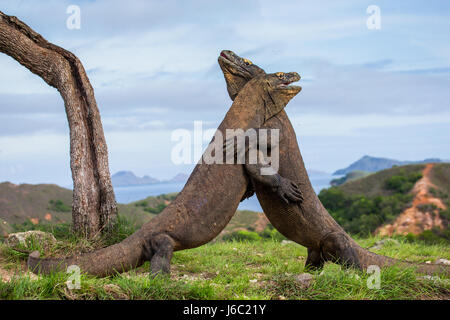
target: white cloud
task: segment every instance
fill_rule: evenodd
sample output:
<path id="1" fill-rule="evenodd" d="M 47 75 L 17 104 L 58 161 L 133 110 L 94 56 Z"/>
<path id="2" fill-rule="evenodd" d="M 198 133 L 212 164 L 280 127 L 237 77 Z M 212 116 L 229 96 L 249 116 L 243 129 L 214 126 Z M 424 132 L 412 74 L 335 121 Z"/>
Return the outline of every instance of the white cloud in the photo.
<path id="1" fill-rule="evenodd" d="M 382 130 L 388 128 L 396 128 L 400 131 L 403 130 L 403 127 L 420 125 L 425 126 L 432 126 L 438 124 L 448 124 L 450 128 L 450 113 L 442 114 L 412 115 L 364 114 L 365 115 L 313 114 L 305 114 L 292 116 L 291 121 L 298 136 L 346 136 L 351 137 L 360 134 L 361 130 L 372 129 L 378 129 Z"/>

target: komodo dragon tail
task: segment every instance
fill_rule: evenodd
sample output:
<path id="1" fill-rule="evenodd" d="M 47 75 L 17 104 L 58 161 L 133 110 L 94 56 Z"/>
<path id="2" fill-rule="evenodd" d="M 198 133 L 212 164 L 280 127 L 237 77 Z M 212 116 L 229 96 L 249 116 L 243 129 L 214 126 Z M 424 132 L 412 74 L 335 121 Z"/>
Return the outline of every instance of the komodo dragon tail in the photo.
<path id="1" fill-rule="evenodd" d="M 43 259 L 39 258 L 39 252 L 35 251 L 29 255 L 27 263 L 29 269 L 36 274 L 50 274 L 56 272 L 66 272 L 67 268 L 72 265 L 78 266 L 82 272 L 102 277 L 129 270 L 143 264 L 146 259 L 145 254 L 146 252 L 142 234 L 138 231 L 119 243 L 88 253 L 77 255 L 64 259 L 47 258 Z"/>
<path id="2" fill-rule="evenodd" d="M 380 267 L 397 266 L 401 268 L 410 268 L 416 272 L 434 276 L 450 276 L 450 265 L 437 264 L 417 263 L 400 260 L 376 254 L 359 246 L 355 248 L 362 268 L 365 270 L 371 265 L 375 265 Z"/>
<path id="3" fill-rule="evenodd" d="M 441 264 L 432 264 L 409 262 L 388 257 L 371 252 L 357 244 L 341 227 L 340 229 L 330 233 L 322 239 L 319 250 L 308 249 L 308 256 L 306 265 L 314 268 L 321 267 L 326 261 L 330 261 L 347 266 L 351 266 L 359 268 L 365 271 L 372 265 L 382 268 L 392 266 L 397 266 L 401 268 L 410 268 L 416 272 L 431 275 L 437 275 L 450 276 L 450 266 Z"/>

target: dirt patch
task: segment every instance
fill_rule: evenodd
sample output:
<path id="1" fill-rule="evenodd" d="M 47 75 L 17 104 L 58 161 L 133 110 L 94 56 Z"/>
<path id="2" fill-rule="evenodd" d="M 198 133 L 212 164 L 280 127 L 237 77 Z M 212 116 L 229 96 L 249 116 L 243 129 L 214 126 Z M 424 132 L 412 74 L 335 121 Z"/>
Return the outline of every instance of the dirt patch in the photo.
<path id="1" fill-rule="evenodd" d="M 394 222 L 378 228 L 374 233 L 384 236 L 391 236 L 395 234 L 405 235 L 411 233 L 416 235 L 433 228 L 437 228 L 444 229 L 443 222 L 439 215 L 439 209 L 445 210 L 446 206 L 441 199 L 435 197 L 429 193 L 430 188 L 438 188 L 430 181 L 430 174 L 435 164 L 431 163 L 426 165 L 423 171 L 423 177 L 416 182 L 412 191 L 415 195 L 412 206 L 400 214 Z M 424 206 L 428 206 L 433 209 L 423 210 Z"/>
<path id="2" fill-rule="evenodd" d="M 8 269 L 4 267 L 5 263 L 4 259 L 0 256 L 0 280 L 4 282 L 10 282 L 14 277 L 18 277 L 29 276 L 31 280 L 36 280 L 40 278 L 36 275 L 28 271 L 24 271 L 22 270 L 27 270 L 26 267 L 25 263 L 21 264 L 19 268 L 13 269 Z"/>

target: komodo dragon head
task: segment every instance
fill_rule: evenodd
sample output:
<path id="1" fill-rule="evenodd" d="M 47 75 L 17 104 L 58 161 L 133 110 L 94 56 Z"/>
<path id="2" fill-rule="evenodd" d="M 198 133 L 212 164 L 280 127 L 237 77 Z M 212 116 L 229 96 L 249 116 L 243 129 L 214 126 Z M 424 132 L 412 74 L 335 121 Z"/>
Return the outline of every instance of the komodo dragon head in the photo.
<path id="1" fill-rule="evenodd" d="M 253 63 L 249 60 L 239 56 L 230 50 L 223 50 L 218 58 L 218 62 L 223 72 L 227 86 L 227 90 L 232 101 L 234 100 L 242 88 L 252 79 L 263 77 L 267 74 L 263 69 Z M 289 85 L 291 83 L 299 80 L 300 76 L 296 73 L 285 73 L 279 72 L 268 76 L 270 76 L 271 87 L 277 86 L 280 89 L 277 94 L 271 94 L 271 97 L 279 96 L 280 104 L 286 105 L 295 95 L 301 91 L 302 87 Z M 278 113 L 274 109 L 272 115 Z M 271 117 L 270 116 L 265 118 L 267 119 Z"/>
<path id="2" fill-rule="evenodd" d="M 227 83 L 227 89 L 230 97 L 233 101 L 239 92 L 248 81 L 254 78 L 259 75 L 265 75 L 266 73 L 264 70 L 253 64 L 250 60 L 240 57 L 233 52 L 229 50 L 223 50 L 220 54 L 218 61 L 224 75 L 225 79 Z"/>
<path id="3" fill-rule="evenodd" d="M 300 76 L 295 72 L 286 73 L 280 72 L 268 74 L 262 69 L 247 59 L 240 57 L 230 50 L 223 50 L 218 58 L 218 62 L 223 72 L 226 82 L 228 91 L 230 98 L 234 101 L 238 94 L 249 82 L 253 82 L 253 87 L 261 87 L 266 94 L 257 94 L 255 90 L 254 94 L 264 97 L 265 117 L 265 121 L 281 111 L 294 96 L 300 92 L 302 88 L 290 84 L 300 80 Z"/>
<path id="4" fill-rule="evenodd" d="M 290 100 L 300 92 L 302 88 L 299 86 L 291 85 L 291 83 L 299 81 L 300 77 L 298 73 L 294 72 L 285 73 L 280 72 L 258 76 L 250 80 L 247 84 L 262 80 L 262 87 L 266 94 L 263 99 L 264 103 L 265 115 L 264 120 L 266 121 L 284 109 Z"/>

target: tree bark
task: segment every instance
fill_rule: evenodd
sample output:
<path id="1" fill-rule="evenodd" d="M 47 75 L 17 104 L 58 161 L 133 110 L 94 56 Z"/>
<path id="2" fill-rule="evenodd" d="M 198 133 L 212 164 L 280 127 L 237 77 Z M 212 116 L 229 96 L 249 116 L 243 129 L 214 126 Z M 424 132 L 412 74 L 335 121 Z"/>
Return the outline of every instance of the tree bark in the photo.
<path id="1" fill-rule="evenodd" d="M 113 224 L 117 215 L 117 206 L 111 181 L 109 169 L 107 147 L 103 131 L 100 115 L 94 95 L 94 91 L 91 85 L 81 62 L 74 54 L 49 42 L 16 17 L 6 15 L 0 11 L 0 51 L 10 56 L 32 72 L 39 76 L 49 85 L 56 88 L 63 98 L 70 130 L 70 161 L 73 183 L 73 197 L 72 210 L 73 228 L 75 232 L 91 238 L 109 230 Z"/>

